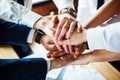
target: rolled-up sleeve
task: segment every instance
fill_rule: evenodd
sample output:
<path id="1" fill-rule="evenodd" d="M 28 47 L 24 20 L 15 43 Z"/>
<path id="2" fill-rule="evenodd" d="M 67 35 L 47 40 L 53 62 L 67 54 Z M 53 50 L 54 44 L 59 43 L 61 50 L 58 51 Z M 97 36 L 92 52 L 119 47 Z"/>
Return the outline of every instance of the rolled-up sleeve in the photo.
<path id="1" fill-rule="evenodd" d="M 37 14 L 38 13 L 33 12 L 25 7 L 12 0 L 0 0 L 0 19 L 2 19 L 17 23 L 29 26 L 29 27 L 33 27 L 36 21 L 40 18 L 41 18 L 41 15 Z"/>
<path id="2" fill-rule="evenodd" d="M 87 37 L 88 45 L 90 50 L 98 50 L 103 49 L 108 50 L 114 52 L 120 53 L 120 23 L 119 22 L 117 23 L 111 24 L 105 27 L 101 27 L 93 28 L 87 30 Z"/>

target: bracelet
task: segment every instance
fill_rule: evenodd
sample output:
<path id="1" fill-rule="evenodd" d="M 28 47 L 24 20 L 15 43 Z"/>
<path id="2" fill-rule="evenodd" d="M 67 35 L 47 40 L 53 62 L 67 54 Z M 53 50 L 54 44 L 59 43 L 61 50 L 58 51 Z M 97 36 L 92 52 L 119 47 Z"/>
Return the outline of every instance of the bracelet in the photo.
<path id="1" fill-rule="evenodd" d="M 40 41 L 41 37 L 46 33 L 42 32 L 44 31 L 38 30 L 38 32 L 36 36 L 35 41 L 36 42 L 40 44 Z"/>
<path id="2" fill-rule="evenodd" d="M 61 10 L 60 13 L 61 14 L 67 13 L 74 17 L 77 17 L 77 12 L 72 8 L 65 8 Z"/>

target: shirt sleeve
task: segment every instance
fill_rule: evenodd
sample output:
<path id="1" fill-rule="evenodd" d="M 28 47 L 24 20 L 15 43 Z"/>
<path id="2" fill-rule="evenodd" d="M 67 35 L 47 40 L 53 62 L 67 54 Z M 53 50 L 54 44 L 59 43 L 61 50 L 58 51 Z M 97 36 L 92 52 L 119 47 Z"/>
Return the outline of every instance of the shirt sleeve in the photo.
<path id="1" fill-rule="evenodd" d="M 119 22 L 117 23 L 111 24 L 105 27 L 101 27 L 93 28 L 87 30 L 87 37 L 88 45 L 90 50 L 98 50 L 102 49 L 109 50 L 110 51 L 119 53 L 120 51 L 120 45 L 119 47 L 120 43 L 120 23 Z"/>
<path id="2" fill-rule="evenodd" d="M 72 8 L 74 9 L 74 6 L 73 1 L 75 0 L 53 0 L 53 1 L 57 7 L 59 11 L 60 11 L 65 8 L 69 8 L 67 7 Z"/>
<path id="3" fill-rule="evenodd" d="M 35 31 L 34 29 L 31 29 L 27 38 L 27 42 L 30 43 L 32 43 Z"/>
<path id="4" fill-rule="evenodd" d="M 35 22 L 40 18 L 41 18 L 41 15 L 37 14 L 38 13 L 33 12 L 27 8 L 23 6 L 12 0 L 0 0 L 0 12 L 1 10 L 0 15 L 0 19 L 2 19 L 17 23 L 29 26 L 29 27 L 33 27 Z"/>
<path id="5" fill-rule="evenodd" d="M 26 45 L 27 43 L 27 38 L 29 34 L 29 33 L 32 28 L 28 27 L 24 25 L 20 25 L 10 22 L 4 20 L 0 20 L 0 43 L 8 43 L 22 45 Z"/>

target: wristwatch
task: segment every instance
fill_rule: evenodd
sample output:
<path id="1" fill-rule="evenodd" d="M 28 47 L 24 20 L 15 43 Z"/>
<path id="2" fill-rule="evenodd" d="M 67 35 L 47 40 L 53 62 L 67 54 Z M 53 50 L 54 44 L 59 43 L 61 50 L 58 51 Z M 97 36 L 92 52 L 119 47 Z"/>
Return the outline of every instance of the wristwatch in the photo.
<path id="1" fill-rule="evenodd" d="M 38 31 L 38 32 L 36 36 L 35 41 L 36 42 L 40 44 L 40 40 L 43 35 L 45 35 L 45 33 L 43 31 L 39 30 Z"/>
<path id="2" fill-rule="evenodd" d="M 77 17 L 77 11 L 72 8 L 65 8 L 61 10 L 59 14 L 62 14 L 67 13 L 73 16 L 73 17 Z"/>
<path id="3" fill-rule="evenodd" d="M 86 43 L 86 49 L 89 49 L 88 43 L 86 41 L 85 45 Z"/>

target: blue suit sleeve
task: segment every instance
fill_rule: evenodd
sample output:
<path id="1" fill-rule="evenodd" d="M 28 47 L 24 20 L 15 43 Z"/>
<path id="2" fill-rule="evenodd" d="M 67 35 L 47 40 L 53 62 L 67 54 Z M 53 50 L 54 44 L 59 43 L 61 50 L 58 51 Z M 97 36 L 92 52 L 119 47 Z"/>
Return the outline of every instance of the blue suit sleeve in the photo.
<path id="1" fill-rule="evenodd" d="M 0 59 L 0 79 L 5 80 L 45 80 L 45 79 L 47 72 L 47 63 L 45 59 L 43 58 L 27 58 L 23 59 Z"/>
<path id="2" fill-rule="evenodd" d="M 31 28 L 24 25 L 20 25 L 10 22 L 8 22 L 4 20 L 0 20 L 0 43 L 6 43 L 19 44 L 19 45 L 22 44 L 22 45 L 27 43 L 27 38 L 31 29 Z"/>

